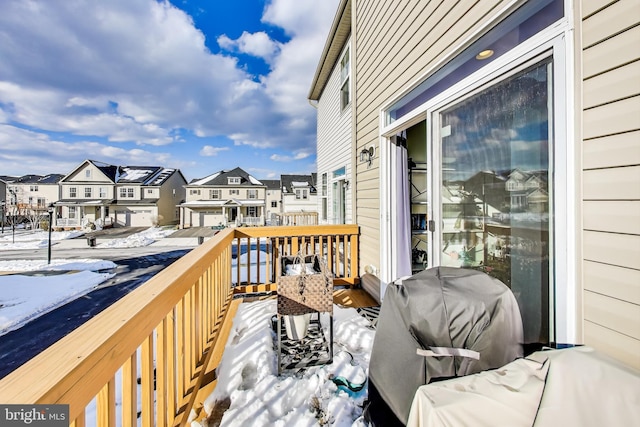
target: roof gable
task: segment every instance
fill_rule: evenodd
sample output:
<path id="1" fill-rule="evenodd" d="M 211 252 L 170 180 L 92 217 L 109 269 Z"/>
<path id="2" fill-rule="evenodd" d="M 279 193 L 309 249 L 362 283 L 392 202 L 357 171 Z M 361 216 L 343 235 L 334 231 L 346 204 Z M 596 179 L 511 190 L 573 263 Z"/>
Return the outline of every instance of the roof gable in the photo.
<path id="1" fill-rule="evenodd" d="M 265 186 L 264 184 L 242 169 L 238 167 L 232 170 L 223 170 L 203 178 L 194 180 L 189 183 L 189 186 L 229 186 L 228 178 L 240 178 L 240 184 L 233 184 L 231 185 L 252 186 Z"/>
<path id="2" fill-rule="evenodd" d="M 91 160 L 86 160 L 83 162 L 71 172 L 63 177 L 59 182 L 65 182 L 69 181 L 79 173 L 91 165 L 100 171 L 104 175 L 105 179 L 115 183 L 117 179 L 118 171 L 118 167 L 104 163 Z"/>

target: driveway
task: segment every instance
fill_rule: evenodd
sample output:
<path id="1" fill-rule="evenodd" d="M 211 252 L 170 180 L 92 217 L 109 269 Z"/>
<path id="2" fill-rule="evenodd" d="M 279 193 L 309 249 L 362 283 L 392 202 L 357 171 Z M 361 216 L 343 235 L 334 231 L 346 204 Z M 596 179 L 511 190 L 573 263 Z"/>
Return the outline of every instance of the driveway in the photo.
<path id="1" fill-rule="evenodd" d="M 94 237 L 104 239 L 114 239 L 125 238 L 129 236 L 143 231 L 148 229 L 150 227 L 116 227 L 112 228 L 108 228 L 94 231 L 87 233 L 83 236 L 77 238 L 85 239 L 88 237 Z"/>

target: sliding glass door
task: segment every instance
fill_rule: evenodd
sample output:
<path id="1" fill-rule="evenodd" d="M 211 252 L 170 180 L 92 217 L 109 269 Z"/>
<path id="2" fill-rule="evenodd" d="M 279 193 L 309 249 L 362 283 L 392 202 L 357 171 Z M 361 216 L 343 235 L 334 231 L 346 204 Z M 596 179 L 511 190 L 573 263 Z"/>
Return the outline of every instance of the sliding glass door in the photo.
<path id="1" fill-rule="evenodd" d="M 433 148 L 440 151 L 433 177 L 435 202 L 441 218 L 435 239 L 440 265 L 477 269 L 496 277 L 511 288 L 519 304 L 525 327 L 525 342 L 549 342 L 549 303 L 551 252 L 550 238 L 553 221 L 551 205 L 553 187 L 552 160 L 552 62 L 550 58 L 536 63 L 504 79 L 466 95 L 433 112 Z"/>

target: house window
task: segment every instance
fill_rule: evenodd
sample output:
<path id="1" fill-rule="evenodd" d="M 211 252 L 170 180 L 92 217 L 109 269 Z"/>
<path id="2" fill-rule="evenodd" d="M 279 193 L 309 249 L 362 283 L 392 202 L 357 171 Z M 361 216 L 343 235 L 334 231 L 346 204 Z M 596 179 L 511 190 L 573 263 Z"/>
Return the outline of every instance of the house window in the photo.
<path id="1" fill-rule="evenodd" d="M 230 195 L 239 195 L 240 193 L 239 189 L 230 189 L 229 192 Z"/>
<path id="2" fill-rule="evenodd" d="M 28 205 L 31 206 L 33 205 L 33 198 L 34 197 L 30 196 L 28 198 Z"/>
<path id="3" fill-rule="evenodd" d="M 120 198 L 134 198 L 134 189 L 130 187 L 121 187 L 120 190 Z"/>
<path id="4" fill-rule="evenodd" d="M 38 208 L 42 208 L 46 207 L 46 199 L 44 198 L 38 198 L 37 201 L 37 206 Z"/>
<path id="5" fill-rule="evenodd" d="M 252 217 L 257 217 L 257 207 L 253 206 L 249 206 L 251 207 L 247 207 L 247 216 Z"/>
<path id="6" fill-rule="evenodd" d="M 346 169 L 347 168 L 343 167 L 333 171 L 333 178 L 336 179 L 342 177 L 344 177 L 346 174 Z"/>
<path id="7" fill-rule="evenodd" d="M 278 204 L 278 202 L 276 201 L 272 201 L 271 203 L 271 207 L 273 208 L 277 208 Z"/>
<path id="8" fill-rule="evenodd" d="M 212 199 L 220 199 L 221 197 L 221 190 L 219 189 L 211 189 L 210 192 L 209 198 Z"/>
<path id="9" fill-rule="evenodd" d="M 192 195 L 199 195 L 201 194 L 200 189 L 190 189 L 190 190 L 189 194 Z"/>
<path id="10" fill-rule="evenodd" d="M 107 192 L 105 187 L 100 187 L 99 190 L 99 197 L 102 198 L 106 198 L 107 196 Z"/>
<path id="11" fill-rule="evenodd" d="M 241 183 L 241 178 L 239 177 L 228 177 L 228 184 L 232 185 L 236 184 L 236 185 Z"/>
<path id="12" fill-rule="evenodd" d="M 295 189 L 296 200 L 304 200 L 308 199 L 308 189 Z"/>
<path id="13" fill-rule="evenodd" d="M 349 48 L 347 48 L 340 62 L 341 80 L 340 98 L 341 102 L 341 109 L 345 109 L 349 104 L 351 100 L 350 93 L 350 52 Z"/>
<path id="14" fill-rule="evenodd" d="M 85 187 L 84 192 L 84 197 L 87 198 L 91 198 L 92 196 L 92 188 L 90 187 Z"/>
<path id="15" fill-rule="evenodd" d="M 147 189 L 147 194 L 153 194 L 153 189 Z"/>
<path id="16" fill-rule="evenodd" d="M 72 198 L 77 198 L 77 188 L 75 187 L 69 187 L 69 197 Z"/>
<path id="17" fill-rule="evenodd" d="M 76 207 L 75 206 L 71 206 L 70 208 L 69 206 L 69 215 L 68 213 L 69 219 L 75 219 L 77 215 Z"/>
<path id="18" fill-rule="evenodd" d="M 38 191 L 38 187 L 37 185 L 34 185 L 30 186 L 30 191 L 32 192 L 36 192 Z"/>
<path id="19" fill-rule="evenodd" d="M 247 198 L 250 199 L 257 199 L 258 197 L 258 190 L 256 189 L 248 189 L 247 192 Z"/>
<path id="20" fill-rule="evenodd" d="M 322 203 L 321 210 L 321 219 L 326 221 L 327 217 L 327 194 L 328 176 L 326 172 L 322 174 L 321 179 L 321 205 Z"/>

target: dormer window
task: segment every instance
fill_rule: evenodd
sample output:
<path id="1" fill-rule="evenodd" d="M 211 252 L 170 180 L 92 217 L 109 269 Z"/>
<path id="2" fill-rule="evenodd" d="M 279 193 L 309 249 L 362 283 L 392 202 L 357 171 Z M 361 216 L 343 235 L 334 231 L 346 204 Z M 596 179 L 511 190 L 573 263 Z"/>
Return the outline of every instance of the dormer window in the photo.
<path id="1" fill-rule="evenodd" d="M 228 177 L 228 184 L 232 185 L 236 185 L 241 183 L 241 178 L 239 177 Z"/>
<path id="2" fill-rule="evenodd" d="M 299 189 L 295 189 L 295 193 L 297 201 L 298 200 L 304 200 L 308 199 L 308 191 L 307 189 L 303 189 L 297 188 Z"/>

